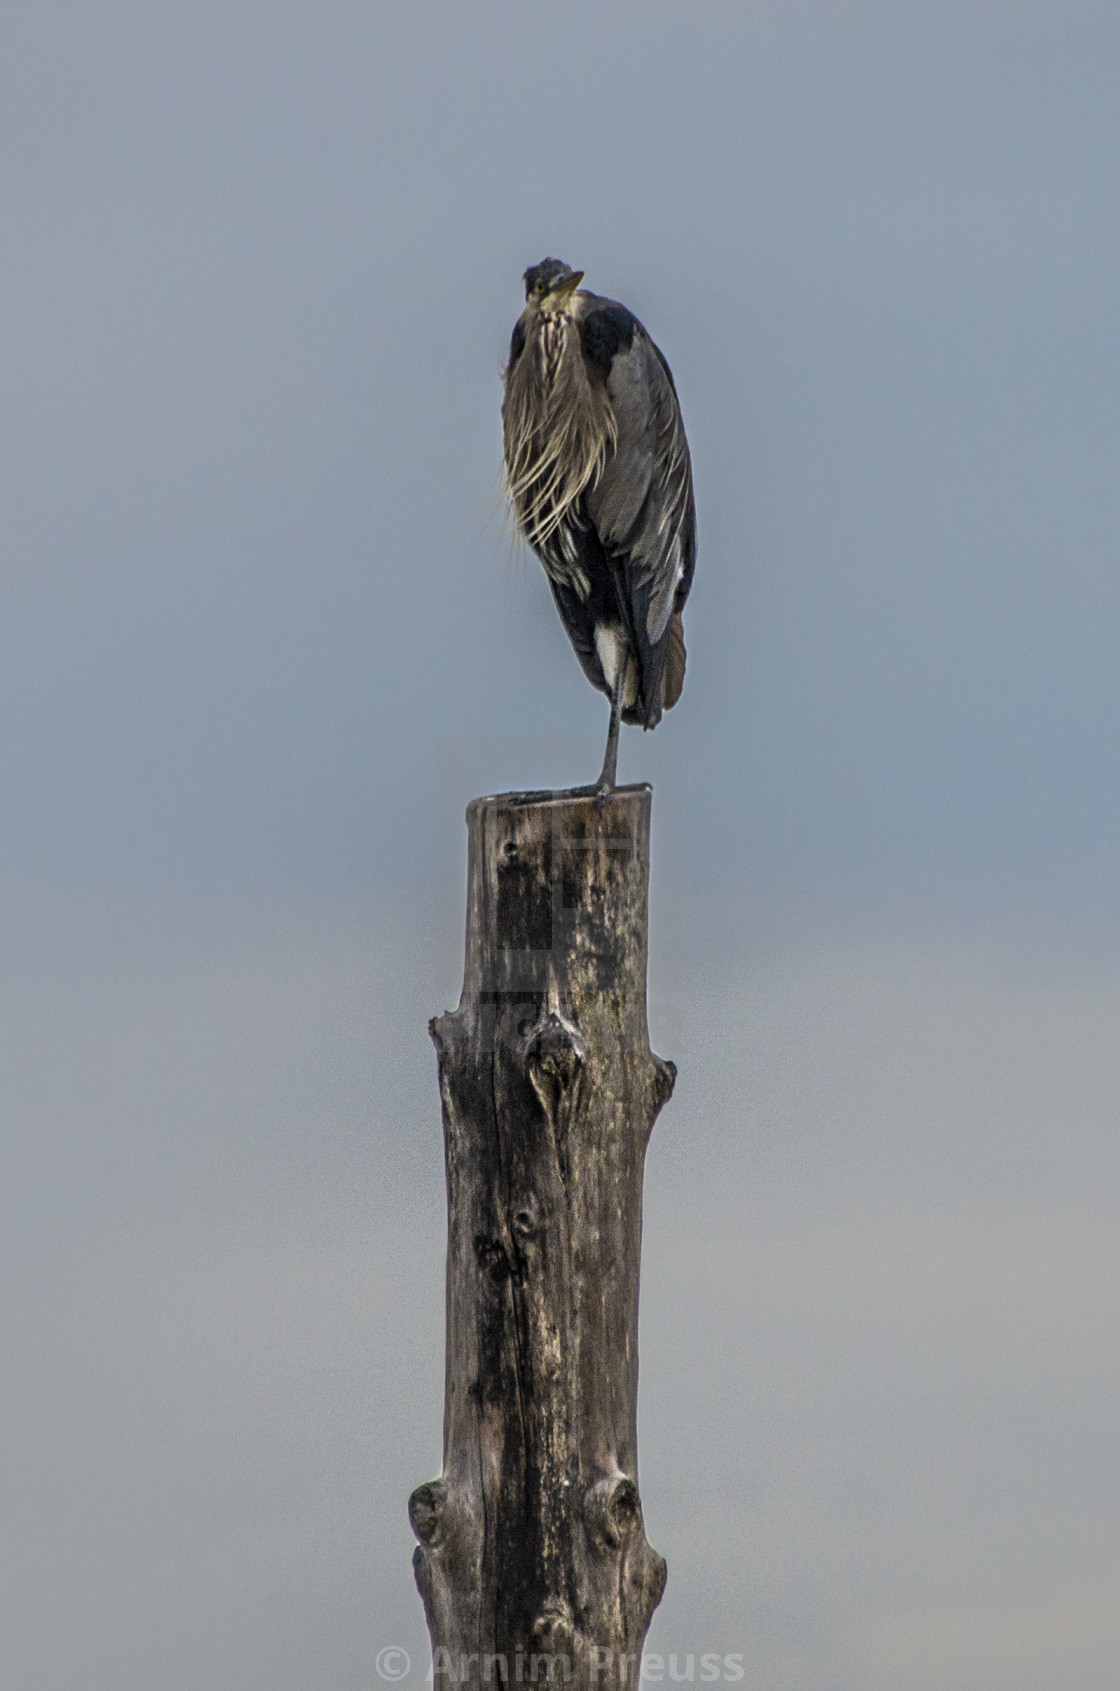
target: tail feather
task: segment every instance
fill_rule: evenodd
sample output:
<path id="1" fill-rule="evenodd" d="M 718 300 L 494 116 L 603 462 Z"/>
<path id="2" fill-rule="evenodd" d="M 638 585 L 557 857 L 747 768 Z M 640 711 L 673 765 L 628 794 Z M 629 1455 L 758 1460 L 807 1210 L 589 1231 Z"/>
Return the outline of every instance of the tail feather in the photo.
<path id="1" fill-rule="evenodd" d="M 684 641 L 682 616 L 678 611 L 671 619 L 662 674 L 662 708 L 668 710 L 678 702 L 683 688 L 686 664 L 686 650 Z"/>

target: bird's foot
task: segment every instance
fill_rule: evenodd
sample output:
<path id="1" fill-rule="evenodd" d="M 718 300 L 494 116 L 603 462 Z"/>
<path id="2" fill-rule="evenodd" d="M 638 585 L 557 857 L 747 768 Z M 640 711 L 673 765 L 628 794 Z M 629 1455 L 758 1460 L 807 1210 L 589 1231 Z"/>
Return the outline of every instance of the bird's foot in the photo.
<path id="1" fill-rule="evenodd" d="M 607 797 L 613 790 L 613 782 L 601 780 L 596 786 L 597 804 L 600 816 L 604 814 Z"/>

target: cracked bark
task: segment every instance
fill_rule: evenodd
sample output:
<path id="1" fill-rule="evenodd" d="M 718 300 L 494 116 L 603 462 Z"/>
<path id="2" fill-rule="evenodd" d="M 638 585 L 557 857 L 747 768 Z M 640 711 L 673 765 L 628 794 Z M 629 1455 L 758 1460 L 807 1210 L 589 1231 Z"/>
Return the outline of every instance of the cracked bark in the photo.
<path id="1" fill-rule="evenodd" d="M 413 1563 L 439 1669 L 478 1683 L 501 1683 L 503 1657 L 510 1681 L 548 1676 L 533 1654 L 565 1657 L 575 1685 L 634 1684 L 643 1641 L 666 1580 L 665 1562 L 646 1542 L 638 1488 L 636 1427 L 638 1302 L 644 1155 L 653 1121 L 672 1090 L 675 1070 L 650 1052 L 645 1016 L 650 788 L 617 788 L 601 807 L 594 793 L 508 795 L 477 800 L 468 807 L 468 911 L 464 984 L 459 1008 L 430 1023 L 439 1059 L 448 1199 L 444 1453 L 442 1475 L 414 1491 L 408 1509 L 418 1544 Z"/>

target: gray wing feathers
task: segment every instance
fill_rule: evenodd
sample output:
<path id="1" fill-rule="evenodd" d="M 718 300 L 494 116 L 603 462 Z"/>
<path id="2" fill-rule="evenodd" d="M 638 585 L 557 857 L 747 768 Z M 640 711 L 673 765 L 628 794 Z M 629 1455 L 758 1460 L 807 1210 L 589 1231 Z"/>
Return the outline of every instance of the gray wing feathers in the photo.
<path id="1" fill-rule="evenodd" d="M 617 446 L 586 496 L 587 510 L 600 537 L 625 573 L 635 633 L 641 643 L 655 648 L 665 636 L 682 582 L 691 574 L 694 524 L 689 454 L 676 394 L 661 355 L 645 333 L 638 327 L 629 350 L 614 357 L 607 384 L 617 427 Z"/>

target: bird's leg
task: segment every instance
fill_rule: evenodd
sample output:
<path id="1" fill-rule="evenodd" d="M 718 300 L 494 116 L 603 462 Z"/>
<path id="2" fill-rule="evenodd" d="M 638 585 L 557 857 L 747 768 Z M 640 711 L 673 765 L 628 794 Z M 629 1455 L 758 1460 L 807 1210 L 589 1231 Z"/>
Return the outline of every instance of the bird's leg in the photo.
<path id="1" fill-rule="evenodd" d="M 611 698 L 611 707 L 608 737 L 602 770 L 597 785 L 600 812 L 604 807 L 607 794 L 615 787 L 623 685 L 624 681 L 624 666 L 620 664 Z"/>

